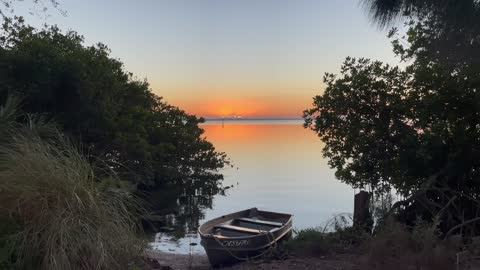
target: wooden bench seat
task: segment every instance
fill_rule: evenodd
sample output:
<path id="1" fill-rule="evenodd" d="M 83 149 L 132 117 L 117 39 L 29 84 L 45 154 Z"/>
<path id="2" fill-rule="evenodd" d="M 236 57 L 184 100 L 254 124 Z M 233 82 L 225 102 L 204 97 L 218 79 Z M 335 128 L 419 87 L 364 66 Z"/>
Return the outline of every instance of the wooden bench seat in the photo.
<path id="1" fill-rule="evenodd" d="M 225 224 L 221 224 L 214 227 L 214 228 L 228 230 L 243 233 L 250 234 L 254 235 L 263 233 L 264 231 L 253 229 L 237 226 L 229 225 Z"/>
<path id="2" fill-rule="evenodd" d="M 267 221 L 255 219 L 247 218 L 237 218 L 236 220 L 245 222 L 250 223 L 256 224 L 269 226 L 276 227 L 282 227 L 284 224 L 277 222 Z"/>

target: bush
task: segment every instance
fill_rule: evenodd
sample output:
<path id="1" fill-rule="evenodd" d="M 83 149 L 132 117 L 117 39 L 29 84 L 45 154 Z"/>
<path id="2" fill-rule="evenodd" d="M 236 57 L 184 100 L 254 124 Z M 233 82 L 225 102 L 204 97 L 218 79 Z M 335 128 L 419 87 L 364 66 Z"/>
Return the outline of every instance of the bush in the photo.
<path id="1" fill-rule="evenodd" d="M 285 243 L 285 248 L 289 251 L 293 253 L 298 255 L 302 255 L 313 256 L 326 254 L 330 250 L 324 234 L 319 228 L 309 228 L 294 232 L 295 236 L 290 240 Z"/>
<path id="2" fill-rule="evenodd" d="M 144 246 L 136 235 L 138 227 L 133 213 L 137 207 L 136 199 L 126 190 L 99 184 L 109 183 L 95 177 L 93 168 L 75 148 L 60 135 L 48 140 L 42 139 L 31 130 L 25 128 L 12 135 L 9 143 L 0 145 L 0 225 L 0 268 L 31 269 L 126 269 L 141 253 Z"/>
<path id="3" fill-rule="evenodd" d="M 350 216 L 343 215 L 339 215 L 334 217 L 329 221 L 323 227 L 311 228 L 306 229 L 295 232 L 293 239 L 285 243 L 285 248 L 294 254 L 304 256 L 318 256 L 352 252 L 369 238 L 369 235 L 365 233 L 362 229 L 351 227 L 351 220 Z"/>

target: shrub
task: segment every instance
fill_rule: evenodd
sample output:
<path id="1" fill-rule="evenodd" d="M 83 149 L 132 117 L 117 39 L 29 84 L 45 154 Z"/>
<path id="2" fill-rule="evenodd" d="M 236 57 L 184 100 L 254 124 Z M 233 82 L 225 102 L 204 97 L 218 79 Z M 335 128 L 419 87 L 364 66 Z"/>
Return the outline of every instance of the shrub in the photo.
<path id="1" fill-rule="evenodd" d="M 298 255 L 302 255 L 313 256 L 326 254 L 329 250 L 328 244 L 326 240 L 325 235 L 319 228 L 309 228 L 294 232 L 295 236 L 289 241 L 285 242 L 285 248 L 289 251 L 293 253 Z"/>
<path id="2" fill-rule="evenodd" d="M 369 235 L 365 233 L 362 229 L 351 227 L 351 217 L 346 215 L 338 215 L 329 220 L 323 227 L 311 228 L 306 229 L 295 232 L 293 239 L 285 243 L 285 248 L 294 254 L 305 256 L 317 256 L 342 253 L 353 252 L 356 247 L 358 247 L 369 238 Z"/>
<path id="3" fill-rule="evenodd" d="M 136 199 L 126 190 L 105 185 L 105 181 L 96 177 L 93 168 L 77 150 L 59 134 L 55 138 L 46 140 L 41 138 L 32 130 L 17 130 L 8 143 L 0 144 L 0 224 L 0 268 L 31 269 L 126 269 L 142 251 L 144 245 L 136 235 L 138 229 L 134 212 L 137 207 Z"/>

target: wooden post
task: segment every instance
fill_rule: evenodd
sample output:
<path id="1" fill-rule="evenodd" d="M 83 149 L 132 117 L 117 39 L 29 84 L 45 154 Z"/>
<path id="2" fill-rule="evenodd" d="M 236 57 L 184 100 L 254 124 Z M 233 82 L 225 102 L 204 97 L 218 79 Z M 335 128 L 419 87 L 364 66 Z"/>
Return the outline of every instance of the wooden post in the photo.
<path id="1" fill-rule="evenodd" d="M 369 193 L 365 191 L 360 191 L 359 193 L 355 194 L 354 199 L 354 207 L 353 226 L 356 227 L 361 227 L 366 229 L 364 230 L 370 230 L 372 225 L 372 220 L 369 209 L 370 201 L 370 193 Z"/>

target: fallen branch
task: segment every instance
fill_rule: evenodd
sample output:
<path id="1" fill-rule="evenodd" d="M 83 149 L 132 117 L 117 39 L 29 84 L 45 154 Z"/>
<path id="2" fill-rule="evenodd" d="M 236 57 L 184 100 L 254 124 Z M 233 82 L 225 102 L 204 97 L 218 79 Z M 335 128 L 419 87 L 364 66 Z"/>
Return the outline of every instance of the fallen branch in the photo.
<path id="1" fill-rule="evenodd" d="M 387 216 L 390 216 L 395 210 L 401 206 L 406 205 L 407 205 L 415 200 L 416 200 L 425 195 L 425 193 L 429 190 L 433 190 L 432 185 L 436 182 L 437 178 L 446 172 L 448 166 L 445 166 L 445 167 L 436 173 L 430 176 L 428 179 L 422 186 L 418 191 L 413 194 L 407 199 L 402 201 L 398 201 L 393 204 L 391 208 L 387 214 Z M 427 210 L 431 212 L 426 206 L 424 206 Z"/>
<path id="2" fill-rule="evenodd" d="M 456 230 L 462 227 L 471 223 L 473 223 L 477 221 L 480 221 L 480 217 L 476 217 L 476 218 L 471 219 L 464 222 L 455 226 L 448 231 L 445 236 L 444 239 L 447 239 L 450 235 L 451 234 Z"/>

